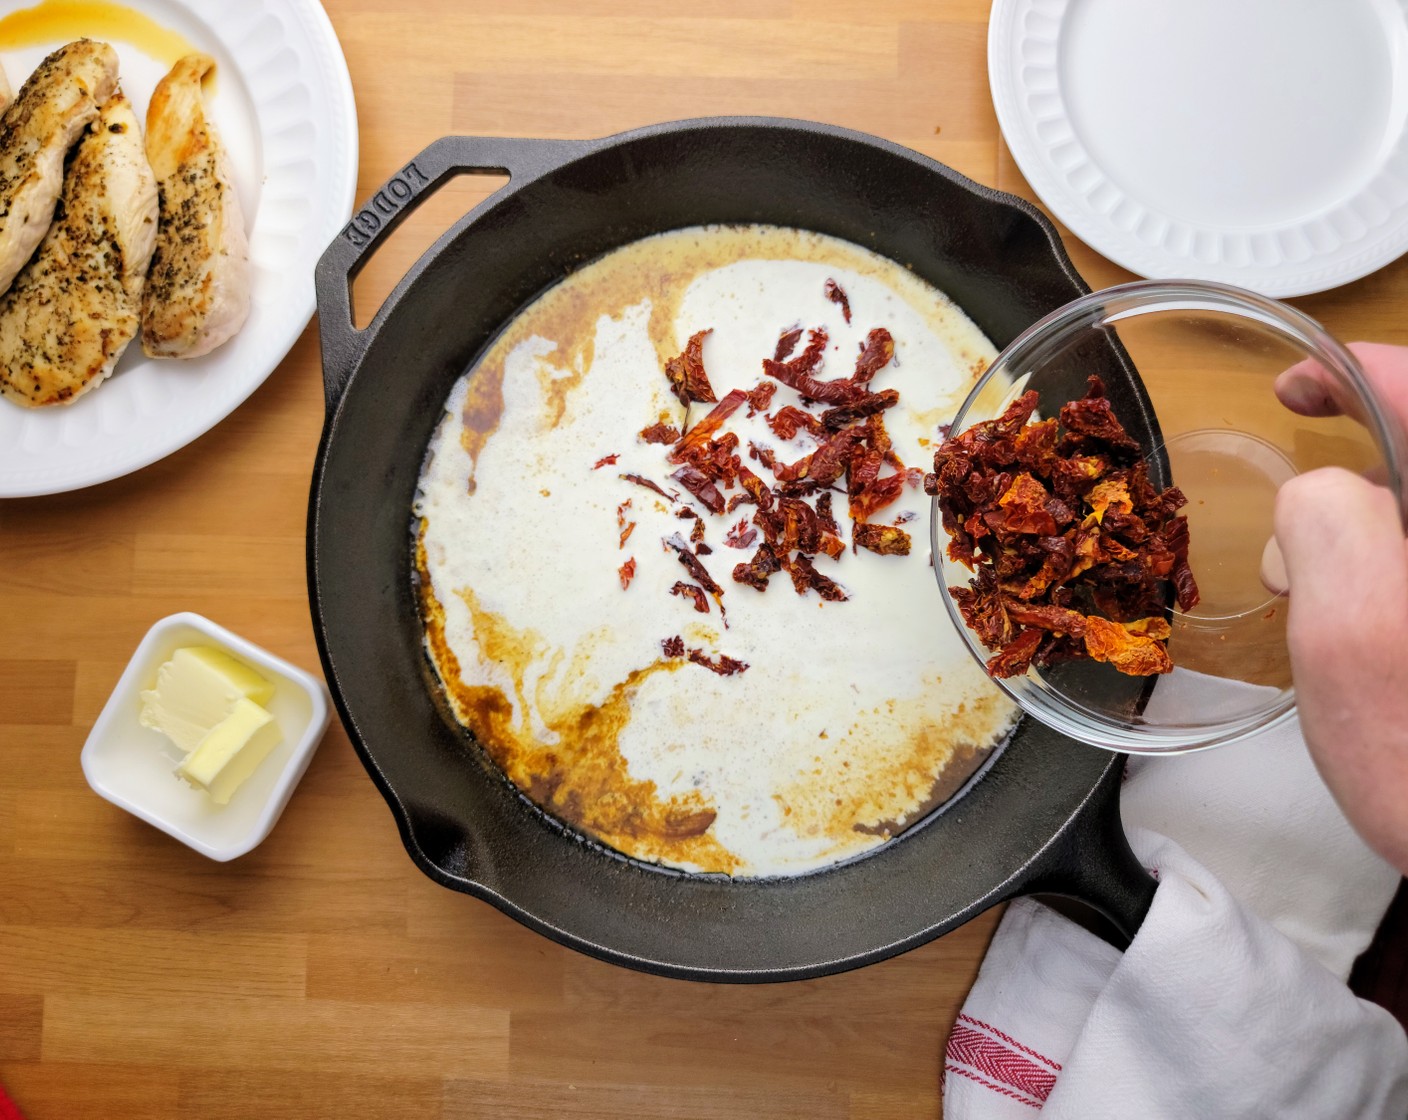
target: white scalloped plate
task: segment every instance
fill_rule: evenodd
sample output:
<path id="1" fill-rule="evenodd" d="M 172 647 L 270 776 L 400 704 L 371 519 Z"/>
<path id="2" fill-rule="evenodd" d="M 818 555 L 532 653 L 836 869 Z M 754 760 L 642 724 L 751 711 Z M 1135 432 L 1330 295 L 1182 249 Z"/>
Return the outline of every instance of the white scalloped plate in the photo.
<path id="1" fill-rule="evenodd" d="M 1220 280 L 1281 298 L 1321 291 L 1367 275 L 1408 250 L 1408 0 L 994 0 L 987 54 L 992 94 L 1005 141 L 1037 195 L 1071 230 L 1096 250 L 1144 277 Z"/>
<path id="2" fill-rule="evenodd" d="M 237 337 L 205 357 L 178 361 L 148 360 L 134 341 L 110 379 L 70 405 L 30 410 L 0 398 L 0 498 L 69 491 L 125 475 L 176 451 L 209 430 L 247 398 L 282 361 L 314 312 L 313 265 L 351 213 L 358 161 L 356 112 L 348 69 L 329 19 L 317 0 L 128 0 L 128 5 L 217 59 L 217 75 L 207 106 L 230 154 L 249 234 L 253 280 L 250 316 Z M 168 65 L 116 37 L 109 38 L 119 55 L 122 87 L 142 120 L 152 91 Z M 0 52 L 0 59 L 15 89 L 54 44 Z"/>

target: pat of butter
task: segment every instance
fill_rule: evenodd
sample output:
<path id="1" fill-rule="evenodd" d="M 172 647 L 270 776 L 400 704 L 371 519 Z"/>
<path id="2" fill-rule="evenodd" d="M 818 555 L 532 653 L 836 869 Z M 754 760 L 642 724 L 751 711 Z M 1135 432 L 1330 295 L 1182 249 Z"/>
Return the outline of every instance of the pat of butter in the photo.
<path id="1" fill-rule="evenodd" d="M 139 721 L 142 726 L 163 732 L 183 751 L 189 753 L 219 724 L 231 714 L 237 702 L 242 699 L 265 706 L 273 696 L 273 685 L 240 661 L 219 649 L 203 646 L 178 648 L 159 670 L 155 689 L 141 692 L 142 707 Z"/>
<path id="2" fill-rule="evenodd" d="M 280 729 L 269 712 L 245 697 L 235 700 L 231 713 L 211 730 L 177 769 L 177 773 L 193 786 L 203 789 L 219 804 L 227 804 L 233 794 L 281 740 Z"/>

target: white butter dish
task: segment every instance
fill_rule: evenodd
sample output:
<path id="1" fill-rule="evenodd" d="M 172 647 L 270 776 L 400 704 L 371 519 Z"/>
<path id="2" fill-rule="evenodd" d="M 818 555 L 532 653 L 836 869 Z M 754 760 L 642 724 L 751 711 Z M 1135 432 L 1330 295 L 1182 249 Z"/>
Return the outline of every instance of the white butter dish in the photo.
<path id="1" fill-rule="evenodd" d="M 187 611 L 158 620 L 143 638 L 90 732 L 80 758 L 85 777 L 94 792 L 214 860 L 227 861 L 249 852 L 266 838 L 281 815 L 318 746 L 330 718 L 329 696 L 321 680 L 199 615 Z M 243 661 L 275 686 L 267 708 L 278 724 L 283 738 L 224 806 L 174 773 L 184 755 L 163 733 L 140 726 L 141 691 L 152 688 L 160 668 L 179 647 L 213 645 Z"/>

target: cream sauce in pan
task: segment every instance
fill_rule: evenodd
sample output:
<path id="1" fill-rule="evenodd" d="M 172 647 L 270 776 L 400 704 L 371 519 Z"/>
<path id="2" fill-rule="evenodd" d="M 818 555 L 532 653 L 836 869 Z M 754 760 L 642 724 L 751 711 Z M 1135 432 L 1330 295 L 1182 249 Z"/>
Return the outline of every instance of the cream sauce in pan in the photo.
<path id="1" fill-rule="evenodd" d="M 819 379 L 848 376 L 868 330 L 885 326 L 895 338 L 896 360 L 879 371 L 870 388 L 900 390 L 900 403 L 885 413 L 886 427 L 905 466 L 928 468 L 939 433 L 995 351 L 952 302 L 896 264 L 845 241 L 776 227 L 709 227 L 672 232 L 625 246 L 576 272 L 528 307 L 454 388 L 429 448 L 414 513 L 427 648 L 454 710 L 509 778 L 550 813 L 630 856 L 692 870 L 751 876 L 800 874 L 875 847 L 950 795 L 1012 725 L 1013 709 L 972 660 L 942 610 L 928 556 L 928 498 L 915 486 L 873 519 L 886 525 L 905 515 L 914 544 L 909 556 L 880 556 L 860 549 L 814 562 L 850 595 L 844 603 L 797 595 L 784 571 L 762 593 L 731 578 L 733 566 L 754 554 L 725 544 L 726 529 L 752 516 L 752 505 L 716 517 L 669 477 L 669 445 L 646 444 L 637 433 L 658 420 L 681 427 L 686 415 L 662 371 L 695 332 L 709 328 L 702 359 L 717 396 L 758 385 L 781 332 L 795 325 L 826 328 L 830 340 Z M 715 601 L 706 615 L 669 589 L 689 576 L 664 540 L 694 524 L 676 515 L 683 504 L 700 513 L 712 553 L 699 558 L 724 591 L 725 629 Z M 805 433 L 785 442 L 744 408 L 722 430 L 738 432 L 745 462 L 771 484 L 773 475 L 745 457 L 750 439 L 790 463 L 816 446 Z M 686 647 L 747 662 L 747 670 L 728 677 L 662 654 L 661 640 L 678 634 Z M 621 477 L 631 472 L 679 495 L 673 503 Z M 853 318 L 824 295 L 828 278 L 844 288 Z M 768 411 L 801 402 L 797 392 L 779 385 Z M 834 503 L 843 541 L 850 543 L 844 492 Z M 623 590 L 618 569 L 633 559 L 635 576 Z M 695 423 L 713 406 L 692 404 L 687 423 Z"/>

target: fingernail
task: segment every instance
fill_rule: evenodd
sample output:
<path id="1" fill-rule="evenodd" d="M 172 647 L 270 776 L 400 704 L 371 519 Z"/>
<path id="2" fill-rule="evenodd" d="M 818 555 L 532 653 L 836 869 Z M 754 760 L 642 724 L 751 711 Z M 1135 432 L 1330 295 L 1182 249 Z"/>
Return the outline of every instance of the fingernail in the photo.
<path id="1" fill-rule="evenodd" d="M 1286 379 L 1277 385 L 1277 394 L 1284 405 L 1292 411 L 1302 415 L 1314 416 L 1323 415 L 1334 411 L 1334 402 L 1322 386 L 1312 379 L 1305 377 L 1292 377 Z"/>
<path id="2" fill-rule="evenodd" d="M 1263 552 L 1260 569 L 1260 578 L 1266 588 L 1275 595 L 1286 595 L 1289 590 L 1289 580 L 1283 555 L 1277 541 L 1273 537 L 1268 539 Z"/>

